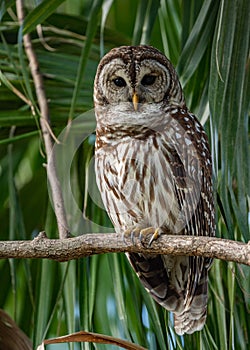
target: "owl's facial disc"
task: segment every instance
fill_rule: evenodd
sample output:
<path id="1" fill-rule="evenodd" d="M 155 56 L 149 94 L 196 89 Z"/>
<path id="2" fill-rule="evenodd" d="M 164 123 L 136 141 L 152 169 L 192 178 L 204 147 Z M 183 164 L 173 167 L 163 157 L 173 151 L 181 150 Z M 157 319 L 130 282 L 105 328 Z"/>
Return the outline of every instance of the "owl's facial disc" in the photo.
<path id="1" fill-rule="evenodd" d="M 101 84 L 101 91 L 105 93 L 105 99 L 109 104 L 130 103 L 133 110 L 137 111 L 139 104 L 158 103 L 163 101 L 169 88 L 170 76 L 168 69 L 156 60 L 149 59 L 139 60 L 133 59 L 128 63 L 119 58 L 115 58 L 105 65 L 108 68 L 102 70 L 99 81 Z"/>

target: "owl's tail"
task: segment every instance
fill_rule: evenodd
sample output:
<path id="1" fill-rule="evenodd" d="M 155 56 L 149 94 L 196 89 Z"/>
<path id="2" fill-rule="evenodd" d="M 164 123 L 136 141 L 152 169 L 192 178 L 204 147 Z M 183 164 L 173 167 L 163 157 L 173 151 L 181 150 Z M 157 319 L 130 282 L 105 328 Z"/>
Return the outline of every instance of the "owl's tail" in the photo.
<path id="1" fill-rule="evenodd" d="M 193 295 L 188 295 L 184 303 L 186 306 L 182 312 L 178 313 L 174 313 L 174 327 L 177 334 L 182 335 L 186 333 L 191 334 L 196 331 L 200 331 L 203 327 L 205 323 L 207 314 L 207 303 L 208 299 L 207 292 L 207 286 L 208 272 L 206 268 L 204 268 L 200 277 L 198 284 L 195 289 Z"/>
<path id="2" fill-rule="evenodd" d="M 208 271 L 203 259 L 199 257 L 176 257 L 157 255 L 148 255 L 129 253 L 127 255 L 133 267 L 145 288 L 159 304 L 174 314 L 174 327 L 177 334 L 182 335 L 186 333 L 189 334 L 201 330 L 205 323 L 207 310 L 207 283 Z M 173 266 L 170 273 L 165 266 Z"/>
<path id="3" fill-rule="evenodd" d="M 174 326 L 175 330 L 178 335 L 189 334 L 191 334 L 196 331 L 200 331 L 203 327 L 205 323 L 206 319 L 207 310 L 206 306 L 205 308 L 203 307 L 201 311 L 200 309 L 197 313 L 193 311 L 193 308 L 183 312 L 182 314 L 174 314 Z"/>

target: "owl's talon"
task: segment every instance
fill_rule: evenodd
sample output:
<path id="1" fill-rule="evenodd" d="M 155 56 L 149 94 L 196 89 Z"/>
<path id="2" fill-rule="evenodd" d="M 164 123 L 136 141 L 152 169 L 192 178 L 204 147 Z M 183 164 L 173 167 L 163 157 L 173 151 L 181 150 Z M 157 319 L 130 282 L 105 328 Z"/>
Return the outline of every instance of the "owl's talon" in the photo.
<path id="1" fill-rule="evenodd" d="M 153 241 L 158 239 L 160 236 L 161 235 L 160 228 L 157 228 L 154 232 L 150 239 L 149 243 L 148 244 L 149 248 L 150 247 Z"/>
<path id="2" fill-rule="evenodd" d="M 150 247 L 153 241 L 157 239 L 160 235 L 160 228 L 155 229 L 154 227 L 151 227 L 141 230 L 139 238 L 141 243 L 148 247 Z M 147 237 L 150 237 L 148 244 L 147 242 L 145 243 Z"/>
<path id="3" fill-rule="evenodd" d="M 126 242 L 128 238 L 134 245 L 136 239 L 139 239 L 140 243 L 148 247 L 150 247 L 153 241 L 156 240 L 157 240 L 161 233 L 160 232 L 160 228 L 155 229 L 154 227 L 143 228 L 141 227 L 134 227 L 136 228 L 129 229 L 124 232 L 123 236 L 123 240 Z M 149 242 L 147 242 L 148 240 L 149 239 Z"/>

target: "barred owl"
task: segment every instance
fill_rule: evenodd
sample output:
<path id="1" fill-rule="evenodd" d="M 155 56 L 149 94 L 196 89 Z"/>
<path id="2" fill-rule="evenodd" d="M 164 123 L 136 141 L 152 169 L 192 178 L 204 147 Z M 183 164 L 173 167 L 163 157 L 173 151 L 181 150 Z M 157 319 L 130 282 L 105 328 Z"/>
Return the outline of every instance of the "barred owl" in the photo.
<path id="1" fill-rule="evenodd" d="M 207 137 L 203 128 L 197 118 L 187 109 L 180 83 L 175 70 L 169 60 L 155 48 L 148 46 L 123 46 L 111 50 L 101 61 L 97 70 L 94 86 L 94 99 L 97 124 L 96 133 L 95 167 L 97 182 L 104 205 L 117 233 L 133 237 L 151 235 L 151 242 L 162 234 L 175 235 L 213 236 L 215 232 L 211 157 Z M 143 285 L 158 303 L 174 314 L 174 327 L 177 334 L 190 334 L 203 328 L 206 319 L 207 309 L 207 294 L 208 272 L 211 262 L 209 258 L 180 256 L 128 253 L 128 259 Z"/>

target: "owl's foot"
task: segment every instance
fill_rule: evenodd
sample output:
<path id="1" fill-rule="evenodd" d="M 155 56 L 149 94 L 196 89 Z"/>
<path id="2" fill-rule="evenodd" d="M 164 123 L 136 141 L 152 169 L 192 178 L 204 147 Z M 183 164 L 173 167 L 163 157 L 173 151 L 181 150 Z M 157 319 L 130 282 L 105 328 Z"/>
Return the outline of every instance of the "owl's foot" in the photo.
<path id="1" fill-rule="evenodd" d="M 129 229 L 124 232 L 123 237 L 124 241 L 126 241 L 126 239 L 130 239 L 134 245 L 136 239 L 140 239 L 138 240 L 144 245 L 148 247 L 150 247 L 153 241 L 158 239 L 161 234 L 160 229 L 160 228 L 155 229 L 154 227 L 143 228 L 139 226 L 136 226 L 135 228 Z"/>

